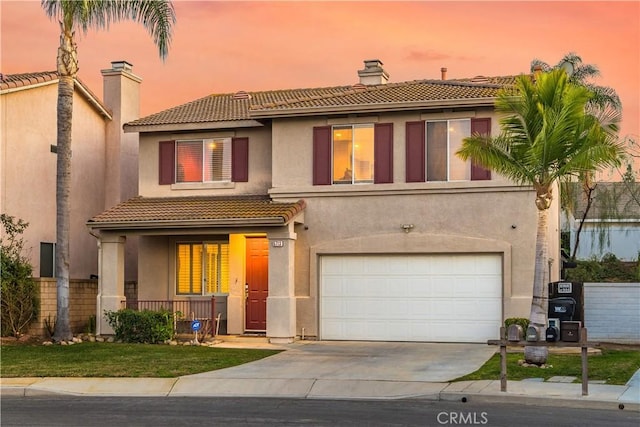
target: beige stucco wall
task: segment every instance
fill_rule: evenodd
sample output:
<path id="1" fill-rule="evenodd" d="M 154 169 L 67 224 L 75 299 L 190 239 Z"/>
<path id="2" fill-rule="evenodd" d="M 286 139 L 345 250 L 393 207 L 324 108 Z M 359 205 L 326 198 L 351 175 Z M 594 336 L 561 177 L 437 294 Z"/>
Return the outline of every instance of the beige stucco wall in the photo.
<path id="1" fill-rule="evenodd" d="M 271 156 L 270 127 L 259 128 L 235 130 L 214 130 L 206 132 L 186 133 L 144 134 L 140 136 L 139 156 L 142 160 L 139 166 L 139 194 L 146 197 L 177 197 L 205 195 L 266 194 L 271 185 Z M 187 184 L 158 185 L 159 175 L 159 141 L 188 139 L 211 138 L 217 137 L 249 137 L 249 182 L 243 182 Z"/>
<path id="2" fill-rule="evenodd" d="M 509 190 L 503 189 L 496 194 L 486 193 L 469 193 L 459 189 L 448 192 L 425 192 L 421 194 L 360 197 L 356 199 L 347 196 L 306 197 L 305 225 L 297 227 L 296 258 L 296 294 L 298 298 L 297 322 L 310 336 L 317 333 L 319 257 L 323 254 L 378 253 L 497 253 L 503 258 L 503 317 L 528 317 L 535 256 L 534 247 L 537 214 L 533 202 L 533 193 L 519 188 Z M 414 228 L 407 234 L 402 228 L 402 224 L 413 224 Z"/>
<path id="3" fill-rule="evenodd" d="M 49 84 L 40 87 L 2 94 L 1 169 L 2 175 L 0 197 L 2 212 L 24 219 L 30 224 L 24 235 L 25 247 L 29 251 L 35 277 L 39 276 L 39 260 L 40 242 L 56 243 L 55 226 L 56 220 L 55 209 L 56 157 L 49 147 L 56 144 L 56 114 L 57 84 Z M 72 145 L 71 222 L 70 249 L 70 278 L 88 278 L 92 274 L 97 274 L 97 240 L 90 235 L 85 225 L 88 219 L 104 210 L 104 190 L 103 186 L 104 172 L 105 119 L 76 91 L 74 98 Z"/>
<path id="4" fill-rule="evenodd" d="M 480 110 L 475 112 L 421 113 L 396 113 L 335 119 L 317 118 L 279 120 L 273 124 L 273 187 L 269 192 L 275 200 L 289 200 L 306 199 L 304 226 L 297 226 L 295 289 L 297 299 L 297 335 L 304 326 L 306 335 L 316 335 L 318 323 L 318 263 L 320 254 L 377 253 L 469 253 L 487 252 L 501 254 L 503 261 L 503 317 L 528 317 L 530 306 L 534 267 L 537 212 L 534 203 L 535 193 L 529 188 L 516 186 L 494 173 L 491 181 L 405 183 L 406 148 L 405 143 L 406 121 L 492 117 L 492 133 L 499 133 L 499 126 L 491 111 Z M 341 186 L 312 186 L 312 130 L 314 126 L 334 125 L 349 123 L 394 123 L 394 183 Z M 557 261 L 559 257 L 558 212 L 556 202 L 550 211 L 548 236 L 550 257 L 556 260 L 548 273 L 550 280 L 557 280 Z M 404 223 L 414 226 L 408 235 L 401 227 Z"/>
<path id="5" fill-rule="evenodd" d="M 293 187 L 300 191 L 300 186 L 311 186 L 313 161 L 312 151 L 313 127 L 320 126 L 348 124 L 393 123 L 393 158 L 394 183 L 405 183 L 406 145 L 406 122 L 424 120 L 465 119 L 493 117 L 492 133 L 497 133 L 499 128 L 494 116 L 491 112 L 485 110 L 473 111 L 442 113 L 391 113 L 371 115 L 360 117 L 335 118 L 315 117 L 299 119 L 295 118 L 286 118 L 277 120 L 272 124 L 273 134 L 272 146 L 273 178 L 273 188 L 281 192 Z M 493 181 L 506 182 L 502 177 L 496 176 Z"/>

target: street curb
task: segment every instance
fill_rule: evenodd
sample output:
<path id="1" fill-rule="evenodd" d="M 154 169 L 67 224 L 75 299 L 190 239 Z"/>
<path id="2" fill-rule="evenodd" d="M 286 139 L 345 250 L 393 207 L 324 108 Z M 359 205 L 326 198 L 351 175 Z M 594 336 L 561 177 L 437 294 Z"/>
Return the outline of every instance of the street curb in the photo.
<path id="1" fill-rule="evenodd" d="M 614 401 L 590 400 L 588 397 L 571 399 L 559 397 L 541 397 L 525 395 L 510 394 L 506 392 L 499 394 L 471 394 L 460 392 L 442 392 L 440 395 L 440 400 L 447 401 L 455 401 L 467 403 L 497 403 L 520 404 L 532 406 L 563 407 L 567 407 L 581 409 L 623 410 L 627 411 L 640 412 L 640 404 L 636 403 L 629 403 Z"/>

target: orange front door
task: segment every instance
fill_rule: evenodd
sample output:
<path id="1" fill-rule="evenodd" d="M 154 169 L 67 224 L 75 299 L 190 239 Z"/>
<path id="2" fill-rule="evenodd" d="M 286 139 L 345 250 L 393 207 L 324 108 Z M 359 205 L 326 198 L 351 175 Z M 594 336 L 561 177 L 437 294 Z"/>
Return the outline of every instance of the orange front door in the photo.
<path id="1" fill-rule="evenodd" d="M 246 242 L 246 283 L 245 287 L 246 297 L 246 324 L 245 329 L 249 331 L 266 331 L 266 302 L 268 294 L 268 258 L 269 244 L 266 238 L 247 237 Z"/>

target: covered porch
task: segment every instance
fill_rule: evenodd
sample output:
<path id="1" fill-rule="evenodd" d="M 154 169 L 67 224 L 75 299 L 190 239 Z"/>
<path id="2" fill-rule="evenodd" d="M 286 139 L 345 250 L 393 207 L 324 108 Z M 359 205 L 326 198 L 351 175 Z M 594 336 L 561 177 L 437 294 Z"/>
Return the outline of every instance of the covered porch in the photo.
<path id="1" fill-rule="evenodd" d="M 129 236 L 138 236 L 138 301 L 210 301 L 212 297 L 216 299 L 216 308 L 223 312 L 224 332 L 232 334 L 263 333 L 273 342 L 292 342 L 296 334 L 296 303 L 294 287 L 296 225 L 304 222 L 304 201 L 275 203 L 267 196 L 249 196 L 215 197 L 203 197 L 149 198 L 137 197 L 114 207 L 91 219 L 87 224 L 99 241 L 99 277 L 96 318 L 98 335 L 110 335 L 114 332 L 105 319 L 104 312 L 121 309 L 124 300 L 124 243 Z"/>

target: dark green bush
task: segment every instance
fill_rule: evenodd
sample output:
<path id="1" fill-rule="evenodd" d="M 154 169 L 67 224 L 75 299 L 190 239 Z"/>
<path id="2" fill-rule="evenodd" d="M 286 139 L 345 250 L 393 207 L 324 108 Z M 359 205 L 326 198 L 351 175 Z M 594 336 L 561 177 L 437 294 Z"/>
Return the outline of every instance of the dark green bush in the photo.
<path id="1" fill-rule="evenodd" d="M 636 262 L 627 262 L 621 261 L 613 254 L 604 254 L 601 260 L 594 258 L 584 261 L 577 261 L 577 267 L 572 269 L 565 270 L 565 279 L 569 281 L 578 282 L 634 282 L 640 280 L 638 276 L 640 269 L 640 261 Z"/>
<path id="2" fill-rule="evenodd" d="M 105 311 L 105 315 L 110 326 L 114 329 L 117 340 L 129 343 L 156 343 L 163 342 L 172 338 L 174 334 L 173 314 L 167 310 L 155 311 L 148 310 L 138 311 L 127 309 L 123 309 L 118 311 Z"/>
<path id="3" fill-rule="evenodd" d="M 39 287 L 32 277 L 32 268 L 27 257 L 22 254 L 23 246 L 22 234 L 29 224 L 21 220 L 5 214 L 0 214 L 0 220 L 3 230 L 0 248 L 0 264 L 1 288 L 0 299 L 1 303 L 0 316 L 0 332 L 1 336 L 12 335 L 18 337 L 26 332 L 33 321 L 37 319 L 39 308 Z"/>

